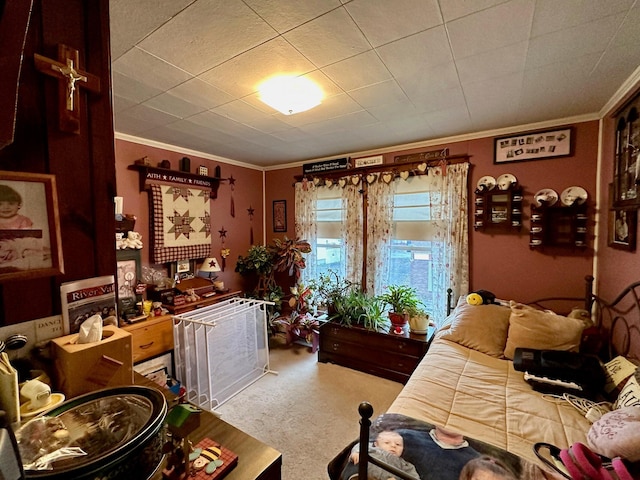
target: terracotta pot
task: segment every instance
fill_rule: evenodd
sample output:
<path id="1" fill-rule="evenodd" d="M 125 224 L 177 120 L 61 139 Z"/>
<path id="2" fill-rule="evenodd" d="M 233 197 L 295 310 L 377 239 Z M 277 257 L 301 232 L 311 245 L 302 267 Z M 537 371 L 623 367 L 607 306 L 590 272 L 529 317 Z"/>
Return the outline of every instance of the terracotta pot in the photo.
<path id="1" fill-rule="evenodd" d="M 402 326 L 406 325 L 409 319 L 409 315 L 403 313 L 389 312 L 389 318 L 393 326 Z"/>

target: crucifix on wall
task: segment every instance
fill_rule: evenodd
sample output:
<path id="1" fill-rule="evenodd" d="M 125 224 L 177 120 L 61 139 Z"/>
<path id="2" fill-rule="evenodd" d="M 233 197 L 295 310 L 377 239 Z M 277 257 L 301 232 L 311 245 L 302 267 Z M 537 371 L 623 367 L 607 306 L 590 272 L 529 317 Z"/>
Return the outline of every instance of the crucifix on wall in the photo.
<path id="1" fill-rule="evenodd" d="M 85 88 L 96 93 L 100 93 L 100 79 L 96 76 L 84 71 L 79 68 L 79 51 L 62 44 L 58 44 L 58 60 L 51 59 L 38 54 L 34 54 L 36 68 L 41 72 L 47 75 L 59 79 L 59 127 L 61 131 L 78 134 L 80 130 L 80 104 L 79 87 Z"/>

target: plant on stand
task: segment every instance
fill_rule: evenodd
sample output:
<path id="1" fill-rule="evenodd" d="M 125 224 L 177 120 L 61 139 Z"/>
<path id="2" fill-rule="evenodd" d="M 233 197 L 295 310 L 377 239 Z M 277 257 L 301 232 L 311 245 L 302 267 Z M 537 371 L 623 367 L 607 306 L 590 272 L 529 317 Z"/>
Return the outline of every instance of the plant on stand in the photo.
<path id="1" fill-rule="evenodd" d="M 346 279 L 340 277 L 336 271 L 330 269 L 325 273 L 321 274 L 315 279 L 311 279 L 309 285 L 313 293 L 313 301 L 326 309 L 329 317 L 333 316 L 336 312 L 334 306 L 336 302 L 353 290 L 359 290 L 358 285 Z"/>

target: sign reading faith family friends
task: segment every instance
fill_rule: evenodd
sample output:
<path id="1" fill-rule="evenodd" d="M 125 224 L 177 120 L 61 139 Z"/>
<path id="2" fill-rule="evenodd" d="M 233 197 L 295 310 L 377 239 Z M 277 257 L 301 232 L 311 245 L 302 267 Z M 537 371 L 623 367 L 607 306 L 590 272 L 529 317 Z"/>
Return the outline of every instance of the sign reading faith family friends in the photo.
<path id="1" fill-rule="evenodd" d="M 313 174 L 322 173 L 339 170 L 345 170 L 349 168 L 349 157 L 344 157 L 346 158 L 341 158 L 310 163 L 303 164 L 303 174 Z"/>

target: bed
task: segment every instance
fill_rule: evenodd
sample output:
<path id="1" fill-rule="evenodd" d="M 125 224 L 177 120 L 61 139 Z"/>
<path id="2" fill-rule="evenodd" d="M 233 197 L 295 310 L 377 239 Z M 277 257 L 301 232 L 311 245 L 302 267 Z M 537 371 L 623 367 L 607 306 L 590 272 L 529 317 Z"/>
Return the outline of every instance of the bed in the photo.
<path id="1" fill-rule="evenodd" d="M 621 355 L 636 365 L 640 365 L 640 282 L 630 285 L 613 301 L 607 302 L 590 293 L 593 277 L 586 277 L 585 299 L 548 298 L 526 305 L 511 301 L 498 305 L 471 306 L 461 297 L 432 340 L 428 351 L 401 392 L 386 412 L 372 420 L 373 410 L 366 402 L 360 406 L 361 422 L 361 437 L 344 448 L 328 465 L 331 480 L 355 479 L 367 472 L 367 463 L 380 464 L 396 475 L 376 476 L 369 471 L 369 478 L 440 478 L 458 478 L 461 466 L 447 467 L 456 474 L 435 473 L 434 467 L 443 455 L 429 457 L 426 453 L 437 439 L 439 429 L 460 434 L 478 454 L 488 456 L 510 471 L 514 478 L 549 478 L 548 470 L 533 451 L 536 442 L 545 442 L 565 449 L 576 442 L 585 443 L 593 421 L 587 418 L 578 401 L 534 391 L 522 372 L 515 369 L 513 358 L 518 347 L 567 351 L 582 348 L 606 361 Z M 403 450 L 401 457 L 416 468 L 409 474 L 388 468 L 389 463 L 373 442 L 381 431 L 400 431 Z M 585 309 L 597 320 L 591 325 L 585 325 Z M 357 466 L 353 460 L 354 445 L 359 459 Z M 564 316 L 549 311 L 550 305 Z"/>

